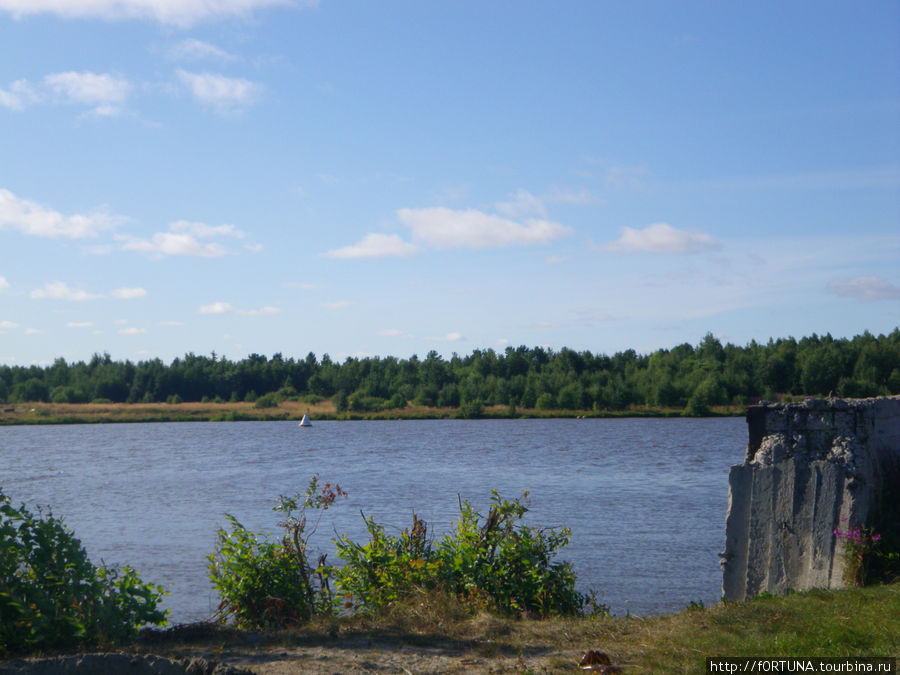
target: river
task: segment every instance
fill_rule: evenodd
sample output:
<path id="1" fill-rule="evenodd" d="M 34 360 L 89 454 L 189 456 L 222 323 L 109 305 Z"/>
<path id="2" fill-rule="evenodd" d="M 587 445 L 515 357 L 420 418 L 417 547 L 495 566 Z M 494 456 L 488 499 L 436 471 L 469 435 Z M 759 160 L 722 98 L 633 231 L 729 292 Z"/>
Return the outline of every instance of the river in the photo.
<path id="1" fill-rule="evenodd" d="M 325 513 L 312 542 L 335 563 L 332 540 L 337 532 L 363 541 L 365 531 L 360 511 L 398 532 L 409 525 L 414 511 L 438 537 L 456 522 L 459 497 L 486 512 L 492 488 L 508 499 L 530 491 L 529 524 L 542 527 L 568 525 L 573 539 L 559 557 L 573 563 L 581 590 L 591 589 L 617 614 L 648 614 L 680 610 L 691 602 L 716 603 L 722 582 L 717 554 L 723 549 L 728 467 L 743 460 L 747 426 L 742 418 L 688 419 L 626 419 L 478 420 L 318 422 L 303 430 L 294 422 L 175 423 L 0 427 L 0 488 L 16 504 L 50 506 L 83 543 L 93 562 L 135 567 L 143 580 L 165 585 L 171 624 L 210 618 L 219 602 L 206 577 L 206 555 L 214 549 L 216 529 L 230 512 L 253 531 L 275 533 L 279 515 L 271 510 L 278 496 L 302 492 L 314 473 L 323 481 L 338 482 L 350 495 Z"/>

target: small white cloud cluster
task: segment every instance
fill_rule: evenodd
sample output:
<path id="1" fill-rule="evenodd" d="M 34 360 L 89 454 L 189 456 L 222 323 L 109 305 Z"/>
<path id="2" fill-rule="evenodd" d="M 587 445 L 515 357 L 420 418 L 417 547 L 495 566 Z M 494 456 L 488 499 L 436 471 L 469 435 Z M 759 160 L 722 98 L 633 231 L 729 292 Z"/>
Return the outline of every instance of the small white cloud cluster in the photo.
<path id="1" fill-rule="evenodd" d="M 198 311 L 202 314 L 211 314 L 215 315 L 232 314 L 237 314 L 247 316 L 252 316 L 271 315 L 280 313 L 281 309 L 271 306 L 266 306 L 258 309 L 244 310 L 238 310 L 229 303 L 218 301 L 209 305 L 201 306 Z"/>
<path id="2" fill-rule="evenodd" d="M 0 229 L 11 228 L 28 235 L 49 238 L 64 238 L 77 239 L 97 236 L 100 232 L 114 227 L 120 220 L 103 209 L 86 214 L 78 214 L 66 216 L 54 210 L 46 208 L 34 202 L 19 198 L 8 190 L 0 189 Z"/>
<path id="3" fill-rule="evenodd" d="M 317 6 L 317 0 L 34 0 L 0 0 L 0 11 L 8 12 L 17 18 L 33 14 L 49 13 L 68 18 L 100 18 L 108 20 L 137 19 L 147 19 L 174 26 L 185 28 L 202 21 L 220 19 L 234 16 L 243 17 L 258 9 L 280 6 Z"/>
<path id="4" fill-rule="evenodd" d="M 495 204 L 497 215 L 474 209 L 453 209 L 442 207 L 418 208 L 401 208 L 396 213 L 398 220 L 409 229 L 412 239 L 422 245 L 435 249 L 504 247 L 504 246 L 543 244 L 572 233 L 571 228 L 546 219 L 546 208 L 542 200 L 523 190 L 518 190 L 509 201 Z M 326 252 L 325 257 L 349 259 L 356 258 L 405 257 L 419 252 L 420 247 L 398 235 L 368 233 L 356 244 Z"/>
<path id="5" fill-rule="evenodd" d="M 153 234 L 149 240 L 121 234 L 116 237 L 122 249 L 147 253 L 157 257 L 166 255 L 175 256 L 218 257 L 225 256 L 229 252 L 218 242 L 200 241 L 217 237 L 225 237 L 243 239 L 245 234 L 232 225 L 211 226 L 204 223 L 179 220 L 170 224 L 168 232 L 158 232 Z"/>
<path id="6" fill-rule="evenodd" d="M 104 297 L 102 294 L 90 293 L 82 289 L 70 287 L 67 283 L 59 280 L 45 283 L 43 287 L 30 291 L 29 298 L 40 300 L 56 300 L 80 302 L 98 299 Z M 110 296 L 116 299 L 127 300 L 141 299 L 147 297 L 148 293 L 144 288 L 136 287 L 121 287 L 110 292 Z"/>
<path id="7" fill-rule="evenodd" d="M 679 230 L 666 223 L 655 223 L 641 229 L 623 227 L 619 239 L 604 246 L 606 250 L 618 253 L 636 253 L 645 252 L 669 254 L 685 254 L 721 248 L 721 244 L 709 235 L 702 233 Z"/>

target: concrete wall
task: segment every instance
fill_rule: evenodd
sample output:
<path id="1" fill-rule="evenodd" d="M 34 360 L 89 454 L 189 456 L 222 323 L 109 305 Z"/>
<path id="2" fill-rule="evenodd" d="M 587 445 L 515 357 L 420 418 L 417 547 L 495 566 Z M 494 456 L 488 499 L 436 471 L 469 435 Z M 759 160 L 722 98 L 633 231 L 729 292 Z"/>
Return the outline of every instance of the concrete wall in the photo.
<path id="1" fill-rule="evenodd" d="M 886 489 L 898 490 L 895 467 L 900 463 L 900 396 L 868 399 L 811 399 L 799 404 L 769 404 L 748 408 L 749 441 L 745 463 L 731 467 L 729 478 L 729 504 L 726 522 L 726 541 L 722 559 L 724 600 L 744 600 L 765 592 L 777 594 L 816 587 L 838 588 L 843 585 L 843 560 L 841 544 L 835 538 L 833 530 L 870 525 L 878 513 Z"/>

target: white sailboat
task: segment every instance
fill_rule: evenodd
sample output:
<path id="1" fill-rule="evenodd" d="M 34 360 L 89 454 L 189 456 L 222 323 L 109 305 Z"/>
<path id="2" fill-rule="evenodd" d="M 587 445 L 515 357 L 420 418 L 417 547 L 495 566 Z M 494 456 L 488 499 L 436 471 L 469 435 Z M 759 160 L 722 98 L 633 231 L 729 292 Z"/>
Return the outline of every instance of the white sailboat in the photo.
<path id="1" fill-rule="evenodd" d="M 302 418 L 298 425 L 300 427 L 311 427 L 312 425 L 308 413 L 305 413 Z"/>

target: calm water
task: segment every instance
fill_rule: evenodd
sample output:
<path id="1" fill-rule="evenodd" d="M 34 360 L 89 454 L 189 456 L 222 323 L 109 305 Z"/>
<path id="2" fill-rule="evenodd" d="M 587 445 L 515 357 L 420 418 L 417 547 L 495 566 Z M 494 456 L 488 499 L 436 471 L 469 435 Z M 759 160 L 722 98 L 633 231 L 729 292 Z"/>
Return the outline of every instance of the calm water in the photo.
<path id="1" fill-rule="evenodd" d="M 723 549 L 728 467 L 743 460 L 747 426 L 742 418 L 723 419 L 671 419 L 318 422 L 311 429 L 299 429 L 294 422 L 134 424 L 27 427 L 0 427 L 0 488 L 17 504 L 50 505 L 82 541 L 93 561 L 135 567 L 144 580 L 165 585 L 171 593 L 166 602 L 175 623 L 209 618 L 218 602 L 206 577 L 206 556 L 214 547 L 216 530 L 229 512 L 254 531 L 275 533 L 279 514 L 271 510 L 278 495 L 303 491 L 312 473 L 342 485 L 351 495 L 326 513 L 312 542 L 335 559 L 331 541 L 336 531 L 364 540 L 361 510 L 390 527 L 407 527 L 414 510 L 437 535 L 450 529 L 458 514 L 458 494 L 486 513 L 491 487 L 510 499 L 527 489 L 531 495 L 530 523 L 539 526 L 569 525 L 573 540 L 560 557 L 573 562 L 582 590 L 590 587 L 617 613 L 647 614 L 681 609 L 691 601 L 717 602 L 722 581 L 717 554 Z"/>

